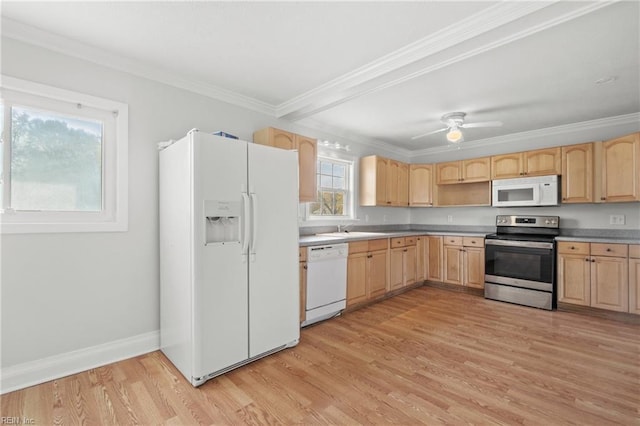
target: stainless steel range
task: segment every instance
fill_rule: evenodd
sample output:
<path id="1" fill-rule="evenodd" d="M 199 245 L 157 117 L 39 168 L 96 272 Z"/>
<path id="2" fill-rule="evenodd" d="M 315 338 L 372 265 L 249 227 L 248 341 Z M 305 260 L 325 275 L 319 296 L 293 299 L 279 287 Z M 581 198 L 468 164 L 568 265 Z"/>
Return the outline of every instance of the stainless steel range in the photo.
<path id="1" fill-rule="evenodd" d="M 556 309 L 556 279 L 555 266 L 556 262 L 555 237 L 559 235 L 559 226 L 560 218 L 556 216 L 519 216 L 499 215 L 496 217 L 497 233 L 486 236 L 485 245 L 485 298 L 508 302 L 549 310 Z"/>

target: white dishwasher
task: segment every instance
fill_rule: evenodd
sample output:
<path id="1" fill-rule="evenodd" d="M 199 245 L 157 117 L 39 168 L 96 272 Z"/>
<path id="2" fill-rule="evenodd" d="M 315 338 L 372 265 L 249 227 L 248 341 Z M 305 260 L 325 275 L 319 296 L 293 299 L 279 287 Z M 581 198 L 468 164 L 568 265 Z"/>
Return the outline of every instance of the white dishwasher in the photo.
<path id="1" fill-rule="evenodd" d="M 346 306 L 346 291 L 348 243 L 308 247 L 307 260 L 306 312 L 306 318 L 301 326 L 306 326 L 338 315 Z"/>

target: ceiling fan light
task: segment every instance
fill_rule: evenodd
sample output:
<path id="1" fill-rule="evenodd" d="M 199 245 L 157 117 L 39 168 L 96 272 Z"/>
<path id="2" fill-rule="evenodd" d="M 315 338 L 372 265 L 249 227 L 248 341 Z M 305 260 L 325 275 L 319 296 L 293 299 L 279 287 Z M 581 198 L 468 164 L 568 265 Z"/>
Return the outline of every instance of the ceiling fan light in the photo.
<path id="1" fill-rule="evenodd" d="M 452 143 L 456 143 L 461 141 L 463 136 L 461 131 L 458 127 L 453 127 L 447 132 L 446 137 L 448 141 Z"/>

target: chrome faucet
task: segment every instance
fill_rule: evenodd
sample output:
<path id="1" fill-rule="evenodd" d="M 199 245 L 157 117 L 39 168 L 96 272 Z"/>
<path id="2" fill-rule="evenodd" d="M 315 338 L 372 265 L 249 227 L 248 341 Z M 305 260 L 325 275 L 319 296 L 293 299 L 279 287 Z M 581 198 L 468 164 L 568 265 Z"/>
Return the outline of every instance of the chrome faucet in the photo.
<path id="1" fill-rule="evenodd" d="M 337 231 L 338 233 L 343 232 L 348 232 L 350 227 L 353 225 L 351 224 L 338 224 L 337 227 Z"/>

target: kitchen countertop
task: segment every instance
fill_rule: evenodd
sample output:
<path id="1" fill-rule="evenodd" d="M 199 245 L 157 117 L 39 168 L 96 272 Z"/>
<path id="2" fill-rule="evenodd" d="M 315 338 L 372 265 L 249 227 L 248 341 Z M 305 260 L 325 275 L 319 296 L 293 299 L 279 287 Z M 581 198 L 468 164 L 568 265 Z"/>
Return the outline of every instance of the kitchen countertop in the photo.
<path id="1" fill-rule="evenodd" d="M 461 236 L 484 237 L 490 233 L 485 232 L 451 231 L 404 230 L 403 231 L 357 232 L 350 233 L 345 231 L 344 237 L 335 235 L 321 234 L 300 236 L 299 243 L 301 247 L 331 244 L 346 243 L 354 241 L 360 241 L 386 238 L 425 235 Z M 629 244 L 640 244 L 640 239 L 636 238 L 590 236 L 557 236 L 556 241 L 606 243 Z"/>
<path id="2" fill-rule="evenodd" d="M 344 236 L 326 235 L 321 234 L 300 236 L 298 244 L 302 247 L 329 244 L 348 243 L 348 242 L 400 237 L 424 235 L 462 236 L 479 237 L 485 237 L 488 233 L 472 232 L 431 231 L 417 230 L 410 230 L 406 231 L 372 232 L 364 232 L 359 235 L 359 232 L 350 233 L 345 231 Z"/>
<path id="3" fill-rule="evenodd" d="M 564 236 L 555 237 L 557 241 L 582 242 L 606 243 L 627 244 L 640 244 L 640 239 L 631 238 L 591 237 L 582 237 Z"/>

